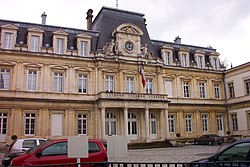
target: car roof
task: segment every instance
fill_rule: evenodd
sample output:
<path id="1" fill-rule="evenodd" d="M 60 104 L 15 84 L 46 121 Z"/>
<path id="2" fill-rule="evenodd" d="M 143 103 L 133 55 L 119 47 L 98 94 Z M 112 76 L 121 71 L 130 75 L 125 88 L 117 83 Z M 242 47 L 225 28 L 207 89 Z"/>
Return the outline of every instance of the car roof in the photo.
<path id="1" fill-rule="evenodd" d="M 16 139 L 16 141 L 20 141 L 29 140 L 48 140 L 44 138 L 23 138 L 21 139 Z"/>
<path id="2" fill-rule="evenodd" d="M 57 142 L 61 142 L 68 141 L 68 139 L 49 139 L 50 141 Z M 102 140 L 98 139 L 88 139 L 88 141 L 98 141 L 98 142 Z"/>

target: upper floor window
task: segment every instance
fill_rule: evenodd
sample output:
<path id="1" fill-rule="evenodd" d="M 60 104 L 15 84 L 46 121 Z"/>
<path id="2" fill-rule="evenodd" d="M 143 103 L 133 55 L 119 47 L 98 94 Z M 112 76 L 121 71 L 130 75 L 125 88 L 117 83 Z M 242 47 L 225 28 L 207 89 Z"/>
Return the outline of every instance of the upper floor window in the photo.
<path id="1" fill-rule="evenodd" d="M 14 34 L 9 32 L 4 32 L 4 36 L 3 47 L 5 49 L 13 49 L 14 43 L 13 44 L 14 39 L 13 41 Z"/>
<path id="2" fill-rule="evenodd" d="M 146 81 L 146 94 L 153 94 L 153 80 L 149 78 L 147 78 Z"/>
<path id="3" fill-rule="evenodd" d="M 250 95 L 250 79 L 246 79 L 248 80 L 245 80 L 245 84 L 246 92 L 247 95 Z"/>
<path id="4" fill-rule="evenodd" d="M 234 98 L 235 96 L 234 90 L 234 86 L 233 82 L 229 83 L 228 82 L 229 96 L 230 98 Z"/>
<path id="5" fill-rule="evenodd" d="M 190 97 L 190 89 L 189 82 L 183 82 L 183 97 Z"/>
<path id="6" fill-rule="evenodd" d="M 198 68 L 202 69 L 203 67 L 203 56 L 197 56 L 197 64 Z"/>
<path id="7" fill-rule="evenodd" d="M 165 83 L 166 91 L 166 95 L 167 93 L 168 97 L 173 97 L 173 81 L 169 80 L 166 80 Z"/>
<path id="8" fill-rule="evenodd" d="M 28 135 L 35 135 L 35 124 L 36 116 L 35 118 L 36 114 L 34 113 L 26 113 L 25 116 L 25 126 L 24 130 L 25 128 L 25 133 L 23 134 Z"/>
<path id="9" fill-rule="evenodd" d="M 87 76 L 85 75 L 80 74 L 78 78 L 78 93 L 87 93 Z"/>
<path id="10" fill-rule="evenodd" d="M 215 83 L 214 86 L 214 94 L 216 99 L 220 99 L 220 85 L 217 83 Z"/>
<path id="11" fill-rule="evenodd" d="M 166 65 L 170 65 L 171 64 L 170 61 L 171 59 L 170 52 L 166 51 L 165 54 L 165 63 Z"/>
<path id="12" fill-rule="evenodd" d="M 181 64 L 183 67 L 187 67 L 188 65 L 188 61 L 187 54 L 182 54 L 181 57 Z"/>
<path id="13" fill-rule="evenodd" d="M 27 75 L 27 90 L 30 91 L 36 91 L 37 89 L 37 71 L 35 70 L 28 70 Z"/>
<path id="14" fill-rule="evenodd" d="M 63 92 L 63 73 L 57 72 L 55 72 L 54 75 L 54 92 L 59 93 Z"/>
<path id="15" fill-rule="evenodd" d="M 114 77 L 112 76 L 106 76 L 106 92 L 114 92 Z"/>
<path id="16" fill-rule="evenodd" d="M 126 92 L 129 93 L 134 93 L 134 78 L 132 77 L 127 77 L 126 84 Z"/>
<path id="17" fill-rule="evenodd" d="M 199 90 L 200 98 L 205 98 L 205 83 L 199 83 Z"/>
<path id="18" fill-rule="evenodd" d="M 64 44 L 65 42 L 64 38 L 57 38 L 56 41 L 56 53 L 59 54 L 64 54 L 64 46 L 65 48 Z"/>
<path id="19" fill-rule="evenodd" d="M 88 42 L 86 41 L 81 41 L 80 44 L 80 56 L 87 56 L 87 46 Z"/>
<path id="20" fill-rule="evenodd" d="M 0 90 L 9 90 L 10 88 L 10 69 L 0 68 Z"/>
<path id="21" fill-rule="evenodd" d="M 39 52 L 40 42 L 40 37 L 35 35 L 31 35 L 30 44 L 30 49 L 29 47 L 30 51 L 36 52 Z"/>

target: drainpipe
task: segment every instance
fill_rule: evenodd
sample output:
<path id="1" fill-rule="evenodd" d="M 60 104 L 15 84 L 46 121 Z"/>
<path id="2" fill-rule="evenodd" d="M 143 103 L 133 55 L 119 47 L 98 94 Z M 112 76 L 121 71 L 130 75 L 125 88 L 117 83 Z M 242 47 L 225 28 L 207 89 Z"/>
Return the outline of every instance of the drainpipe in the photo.
<path id="1" fill-rule="evenodd" d="M 230 130 L 230 126 L 229 117 L 228 102 L 227 93 L 226 89 L 225 74 L 225 69 L 223 72 L 223 82 L 224 88 L 225 102 L 226 110 L 227 122 L 227 126 L 229 132 Z"/>

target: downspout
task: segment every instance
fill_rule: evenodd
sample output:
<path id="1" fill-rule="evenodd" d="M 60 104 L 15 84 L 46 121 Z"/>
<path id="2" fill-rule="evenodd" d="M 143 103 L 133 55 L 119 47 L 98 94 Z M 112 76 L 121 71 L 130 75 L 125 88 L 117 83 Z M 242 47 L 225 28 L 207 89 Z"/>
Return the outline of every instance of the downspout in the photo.
<path id="1" fill-rule="evenodd" d="M 230 131 L 230 127 L 229 116 L 228 101 L 226 88 L 225 75 L 225 69 L 223 72 L 223 80 L 224 90 L 225 100 L 226 114 L 227 118 L 226 116 L 227 120 L 227 125 L 228 131 Z"/>

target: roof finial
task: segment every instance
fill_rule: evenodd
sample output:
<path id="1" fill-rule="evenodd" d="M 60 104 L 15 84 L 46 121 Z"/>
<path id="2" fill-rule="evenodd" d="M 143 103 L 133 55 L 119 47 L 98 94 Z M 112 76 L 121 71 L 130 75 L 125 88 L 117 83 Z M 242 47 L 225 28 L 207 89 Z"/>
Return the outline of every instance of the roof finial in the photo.
<path id="1" fill-rule="evenodd" d="M 116 7 L 118 10 L 118 0 L 116 0 Z"/>

